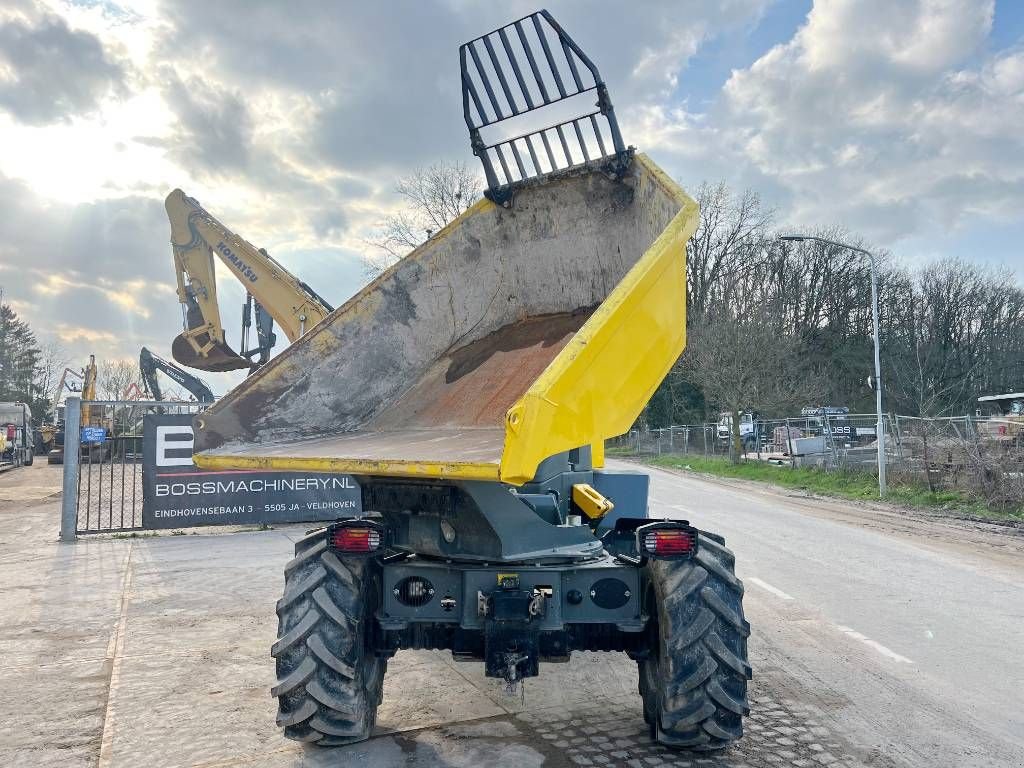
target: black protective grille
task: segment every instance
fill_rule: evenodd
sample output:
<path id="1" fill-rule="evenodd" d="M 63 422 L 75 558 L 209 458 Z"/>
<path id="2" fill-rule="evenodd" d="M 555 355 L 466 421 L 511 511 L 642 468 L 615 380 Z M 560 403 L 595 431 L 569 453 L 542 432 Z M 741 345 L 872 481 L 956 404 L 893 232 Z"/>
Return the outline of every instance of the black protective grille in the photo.
<path id="1" fill-rule="evenodd" d="M 488 185 L 487 196 L 497 202 L 507 202 L 515 185 L 553 173 L 608 160 L 628 161 L 629 151 L 625 148 L 606 87 L 595 65 L 546 10 L 538 11 L 460 46 L 464 115 L 475 154 L 482 160 Z M 546 117 L 517 132 L 513 120 L 535 110 L 543 110 Z M 594 100 L 583 108 L 588 93 Z M 489 129 L 490 138 L 483 137 L 483 129 Z"/>

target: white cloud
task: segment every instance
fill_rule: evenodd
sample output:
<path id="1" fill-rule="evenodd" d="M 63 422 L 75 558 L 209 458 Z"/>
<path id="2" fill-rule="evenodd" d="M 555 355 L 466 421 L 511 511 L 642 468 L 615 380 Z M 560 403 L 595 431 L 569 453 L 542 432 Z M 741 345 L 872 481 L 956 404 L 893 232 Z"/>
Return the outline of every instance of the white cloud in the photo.
<path id="1" fill-rule="evenodd" d="M 47 13 L 40 13 L 30 5 L 23 9 L 15 6 L 14 13 L 5 12 L 0 23 L 0 65 L 3 75 L 0 79 L 0 109 L 5 109 L 19 121 L 31 125 L 40 125 L 96 110 L 105 94 L 122 88 L 125 73 L 120 64 L 110 56 L 99 38 L 88 32 L 71 28 L 63 17 Z"/>
<path id="2" fill-rule="evenodd" d="M 992 2 L 939 0 L 899 3 L 840 0 L 817 4 L 792 40 L 767 52 L 749 68 L 734 72 L 724 88 L 721 110 L 716 116 L 739 163 L 748 164 L 790 192 L 792 218 L 803 223 L 842 223 L 886 243 L 926 228 L 942 229 L 958 225 L 968 215 L 1005 216 L 1020 208 L 1024 183 L 1024 141 L 1019 127 L 1024 121 L 1024 67 L 1020 52 L 984 53 L 993 18 Z"/>

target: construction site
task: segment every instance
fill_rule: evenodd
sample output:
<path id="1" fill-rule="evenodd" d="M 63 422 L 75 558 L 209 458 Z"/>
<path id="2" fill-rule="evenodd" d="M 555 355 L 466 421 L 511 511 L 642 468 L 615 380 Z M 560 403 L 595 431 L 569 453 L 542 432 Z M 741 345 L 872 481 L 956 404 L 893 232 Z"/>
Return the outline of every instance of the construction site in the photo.
<path id="1" fill-rule="evenodd" d="M 126 202 L 99 229 L 160 243 L 164 279 L 115 287 L 135 257 L 110 252 L 90 291 L 140 319 L 105 332 L 59 327 L 53 344 L 27 301 L 0 293 L 0 586 L 4 606 L 0 752 L 7 766 L 214 766 L 691 767 L 999 768 L 1024 765 L 1024 666 L 1018 652 L 1024 583 L 1024 292 L 1013 274 L 948 261 L 914 271 L 825 218 L 805 230 L 774 223 L 756 195 L 680 180 L 674 142 L 636 84 L 657 55 L 600 42 L 614 21 L 593 10 L 467 11 L 441 35 L 443 55 L 404 28 L 393 35 L 423 55 L 409 82 L 438 84 L 433 111 L 401 126 L 447 149 L 454 129 L 464 156 L 400 178 L 395 192 L 408 206 L 379 220 L 359 242 L 372 252 L 356 273 L 320 250 L 300 260 L 271 231 L 297 226 L 278 201 L 293 191 L 314 209 L 317 194 L 288 176 L 320 143 L 278 162 L 256 153 L 241 160 L 227 119 L 247 98 L 161 69 L 167 100 L 221 132 L 218 174 L 188 173 L 214 157 L 155 135 L 140 143 L 174 159 L 181 187 L 138 182 L 147 223 L 128 222 Z M 98 6 L 65 16 L 33 4 L 0 19 L 0 112 L 5 108 L 5 35 L 46 27 L 86 45 L 97 24 L 184 26 L 185 4 L 133 11 Z M 354 98 L 347 85 L 291 101 L 279 94 L 239 122 L 262 141 L 312 108 Z M 352 242 L 371 204 L 311 218 L 317 239 Z M 232 202 L 231 163 L 267 174 L 281 189 Z M 114 49 L 149 57 L 159 50 L 118 30 Z M 369 157 L 377 139 L 361 128 L 344 139 Z M 665 18 L 651 4 L 623 34 L 643 38 L 646 19 Z M 297 52 L 314 44 L 314 24 L 291 55 L 306 74 L 317 70 Z M 336 189 L 360 189 L 355 177 L 323 169 Z M 270 47 L 289 38 L 290 20 L 276 19 Z M 813 34 L 818 2 L 794 35 Z M 50 278 L 42 293 L 59 295 L 71 283 Z M 281 9 L 252 9 L 254 29 Z M 194 32 L 197 49 L 214 56 L 205 32 Z M 386 24 L 415 26 L 412 10 Z M 391 115 L 386 88 L 372 102 Z M 0 280 L 22 268 L 0 264 Z"/>

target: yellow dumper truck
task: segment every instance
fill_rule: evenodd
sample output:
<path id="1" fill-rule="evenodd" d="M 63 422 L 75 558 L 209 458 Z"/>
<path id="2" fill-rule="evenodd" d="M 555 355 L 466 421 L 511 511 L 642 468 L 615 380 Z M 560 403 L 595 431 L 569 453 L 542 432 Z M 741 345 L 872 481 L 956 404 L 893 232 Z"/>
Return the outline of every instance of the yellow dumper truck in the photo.
<path id="1" fill-rule="evenodd" d="M 361 487 L 361 512 L 306 535 L 287 564 L 275 656 L 280 724 L 288 738 L 325 745 L 355 742 L 371 734 L 388 658 L 401 649 L 448 649 L 457 659 L 483 661 L 487 674 L 514 686 L 539 672 L 540 661 L 566 661 L 574 651 L 622 651 L 637 661 L 644 715 L 654 738 L 669 746 L 700 750 L 721 749 L 741 735 L 750 670 L 740 582 L 723 539 L 683 521 L 649 518 L 646 474 L 605 469 L 603 440 L 626 432 L 685 346 L 685 247 L 699 217 L 696 204 L 648 158 L 623 145 L 608 92 L 595 66 L 546 11 L 540 11 L 461 46 L 465 114 L 474 152 L 485 165 L 487 196 L 364 289 L 195 420 L 197 464 L 210 469 L 277 469 L 351 473 Z M 506 120 L 558 109 L 561 122 L 511 136 L 500 131 Z M 581 93 L 597 104 L 592 111 L 566 118 L 566 100 Z"/>

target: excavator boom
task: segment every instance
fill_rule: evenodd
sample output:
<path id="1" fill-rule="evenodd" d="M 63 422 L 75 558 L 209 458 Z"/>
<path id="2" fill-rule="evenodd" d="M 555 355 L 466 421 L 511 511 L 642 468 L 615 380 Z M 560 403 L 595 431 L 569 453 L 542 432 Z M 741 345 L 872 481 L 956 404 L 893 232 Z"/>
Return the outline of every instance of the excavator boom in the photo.
<path id="1" fill-rule="evenodd" d="M 160 371 L 177 384 L 185 388 L 200 403 L 212 403 L 215 398 L 209 387 L 201 380 L 178 367 L 154 354 L 147 348 L 143 347 L 140 352 L 139 364 L 141 373 L 147 389 L 154 400 L 164 400 L 163 395 L 157 375 Z"/>
<path id="2" fill-rule="evenodd" d="M 58 383 L 52 404 L 52 407 L 55 420 L 57 411 L 61 403 L 64 396 L 69 392 L 80 392 L 80 388 L 76 390 L 68 381 L 69 377 L 81 382 L 83 378 L 83 373 L 67 367 L 63 371 Z"/>
<path id="3" fill-rule="evenodd" d="M 165 205 L 169 217 L 179 300 L 185 309 L 184 330 L 172 343 L 172 357 L 182 365 L 209 371 L 224 371 L 254 367 L 250 354 L 236 352 L 227 343 L 218 305 L 213 256 L 218 256 L 251 296 L 281 327 L 290 341 L 296 340 L 330 313 L 332 307 L 305 283 L 294 276 L 263 249 L 258 249 L 222 224 L 195 200 L 177 188 L 166 198 Z"/>

